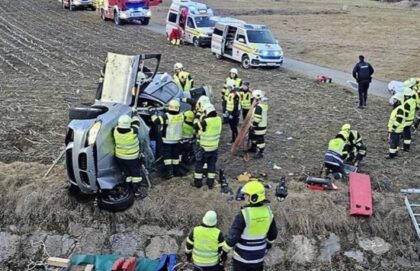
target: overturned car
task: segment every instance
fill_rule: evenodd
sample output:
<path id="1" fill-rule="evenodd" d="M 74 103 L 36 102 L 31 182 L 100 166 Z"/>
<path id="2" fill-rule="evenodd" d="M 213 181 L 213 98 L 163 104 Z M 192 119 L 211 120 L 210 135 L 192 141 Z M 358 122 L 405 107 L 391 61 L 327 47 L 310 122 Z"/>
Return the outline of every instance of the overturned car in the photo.
<path id="1" fill-rule="evenodd" d="M 65 159 L 68 178 L 71 188 L 83 194 L 98 194 L 98 203 L 101 208 L 113 211 L 124 210 L 132 205 L 134 197 L 131 191 L 125 184 L 125 178 L 116 161 L 114 155 L 115 144 L 113 139 L 112 132 L 121 115 L 138 114 L 141 118 L 141 123 L 139 131 L 139 139 L 146 166 L 150 167 L 160 156 L 160 144 L 159 128 L 152 129 L 151 115 L 159 111 L 163 111 L 166 105 L 173 99 L 194 101 L 203 95 L 211 96 L 210 87 L 204 86 L 185 92 L 180 89 L 171 76 L 165 73 L 158 73 L 161 54 L 151 54 L 130 56 L 108 53 L 102 90 L 97 96 L 94 104 L 88 108 L 74 108 L 69 111 L 69 123 L 65 139 L 66 151 Z M 181 101 L 181 111 L 189 110 L 192 105 Z M 155 67 L 152 71 L 147 66 L 149 62 L 155 62 Z"/>

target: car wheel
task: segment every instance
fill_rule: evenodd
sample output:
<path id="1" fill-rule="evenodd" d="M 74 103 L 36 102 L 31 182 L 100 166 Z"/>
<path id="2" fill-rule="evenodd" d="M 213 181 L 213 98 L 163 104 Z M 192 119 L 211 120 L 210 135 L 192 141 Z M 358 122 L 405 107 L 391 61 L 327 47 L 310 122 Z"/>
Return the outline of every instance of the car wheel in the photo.
<path id="1" fill-rule="evenodd" d="M 116 212 L 123 211 L 129 208 L 133 205 L 134 201 L 134 195 L 130 188 L 126 184 L 117 185 L 114 189 L 106 190 L 102 191 L 99 197 L 98 205 L 100 209 L 106 210 L 112 212 Z"/>
<path id="2" fill-rule="evenodd" d="M 194 37 L 193 42 L 194 47 L 200 47 L 200 44 L 198 39 L 196 37 L 195 39 Z"/>
<path id="3" fill-rule="evenodd" d="M 144 25 L 148 25 L 150 21 L 150 18 L 145 18 L 141 20 L 141 24 Z"/>
<path id="4" fill-rule="evenodd" d="M 250 60 L 248 56 L 246 55 L 245 54 L 242 58 L 241 64 L 244 69 L 249 69 L 251 66 Z"/>
<path id="5" fill-rule="evenodd" d="M 91 11 L 96 11 L 96 7 L 93 5 L 91 6 L 90 7 Z"/>
<path id="6" fill-rule="evenodd" d="M 121 25 L 122 23 L 121 19 L 119 17 L 117 12 L 115 10 L 114 15 L 114 23 L 117 25 Z"/>
<path id="7" fill-rule="evenodd" d="M 66 7 L 64 3 L 64 0 L 62 0 L 62 8 L 65 9 Z"/>
<path id="8" fill-rule="evenodd" d="M 74 108 L 70 109 L 69 114 L 69 118 L 70 120 L 77 119 L 81 120 L 84 119 L 94 119 L 98 116 L 104 113 L 108 110 L 106 107 L 93 107 L 89 108 Z"/>
<path id="9" fill-rule="evenodd" d="M 222 55 L 217 53 L 215 53 L 215 58 L 219 60 L 222 59 Z"/>
<path id="10" fill-rule="evenodd" d="M 72 1 L 69 1 L 69 9 L 70 11 L 74 11 L 75 10 L 75 6 L 73 5 Z"/>
<path id="11" fill-rule="evenodd" d="M 107 19 L 105 15 L 105 12 L 102 8 L 101 10 L 101 19 L 104 21 L 108 20 Z"/>

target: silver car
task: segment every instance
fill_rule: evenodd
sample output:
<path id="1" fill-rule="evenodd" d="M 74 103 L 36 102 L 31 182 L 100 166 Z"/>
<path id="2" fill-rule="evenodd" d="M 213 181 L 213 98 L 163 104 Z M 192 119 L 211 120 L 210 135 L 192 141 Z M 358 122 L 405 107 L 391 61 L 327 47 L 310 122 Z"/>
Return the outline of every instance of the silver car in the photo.
<path id="1" fill-rule="evenodd" d="M 108 53 L 102 92 L 100 96 L 90 108 L 74 108 L 70 110 L 69 115 L 70 121 L 65 139 L 66 149 L 66 165 L 68 178 L 72 188 L 83 194 L 97 194 L 100 207 L 113 211 L 123 210 L 131 206 L 134 200 L 132 192 L 125 186 L 124 177 L 114 157 L 114 142 L 112 132 L 118 122 L 118 118 L 124 114 L 132 115 L 132 108 L 137 108 L 133 114 L 141 115 L 141 126 L 139 130 L 139 137 L 142 152 L 146 162 L 154 161 L 159 158 L 160 148 L 158 135 L 151 140 L 150 133 L 151 124 L 150 117 L 154 112 L 163 110 L 168 102 L 175 98 L 182 100 L 189 98 L 193 101 L 204 95 L 210 95 L 210 89 L 206 86 L 194 89 L 190 93 L 184 93 L 174 81 L 170 75 L 157 72 L 160 61 L 160 55 L 156 54 L 129 56 Z M 155 60 L 157 63 L 154 71 L 150 71 L 145 65 L 147 60 Z M 190 109 L 191 105 L 182 101 L 181 106 L 182 111 Z"/>

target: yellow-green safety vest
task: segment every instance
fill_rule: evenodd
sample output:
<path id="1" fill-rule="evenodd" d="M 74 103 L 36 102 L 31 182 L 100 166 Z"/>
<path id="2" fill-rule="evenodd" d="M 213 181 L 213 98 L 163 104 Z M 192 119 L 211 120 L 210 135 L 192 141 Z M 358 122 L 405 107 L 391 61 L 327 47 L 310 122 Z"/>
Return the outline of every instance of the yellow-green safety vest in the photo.
<path id="1" fill-rule="evenodd" d="M 219 254 L 218 250 L 223 244 L 219 244 L 218 238 L 220 234 L 220 230 L 214 227 L 210 228 L 208 227 L 198 226 L 194 228 L 193 233 L 194 245 L 192 253 L 193 264 L 203 267 L 216 266 L 219 262 Z"/>
<path id="2" fill-rule="evenodd" d="M 266 129 L 268 121 L 268 104 L 264 103 L 259 103 L 254 109 L 253 122 L 255 122 L 259 125 L 253 128 L 255 129 L 254 132 L 255 135 L 265 135 L 266 133 Z M 261 107 L 262 111 L 262 113 L 260 114 L 255 114 L 255 110 L 258 106 Z"/>
<path id="3" fill-rule="evenodd" d="M 184 118 L 182 114 L 178 114 L 174 115 L 172 114 L 166 113 L 167 117 L 166 124 L 166 128 L 165 137 L 162 137 L 162 141 L 165 143 L 170 144 L 178 143 L 182 138 L 183 132 L 183 128 Z"/>
<path id="4" fill-rule="evenodd" d="M 206 127 L 204 132 L 200 130 L 200 146 L 206 151 L 213 151 L 218 149 L 219 142 L 222 129 L 222 121 L 220 117 L 216 116 L 214 117 L 205 118 L 204 120 L 206 123 Z"/>
<path id="5" fill-rule="evenodd" d="M 259 263 L 263 262 L 267 245 L 267 234 L 273 219 L 273 214 L 270 207 L 266 205 L 255 207 L 246 207 L 241 210 L 245 223 L 245 227 L 241 235 L 240 241 L 235 245 L 235 249 L 233 255 L 234 259 L 244 263 Z"/>
<path id="6" fill-rule="evenodd" d="M 115 142 L 115 156 L 118 158 L 130 160 L 138 158 L 140 150 L 139 149 L 139 141 L 137 136 L 133 131 L 133 129 L 126 133 L 120 133 L 116 127 L 113 132 L 113 134 Z"/>
<path id="7" fill-rule="evenodd" d="M 225 84 L 229 83 L 228 82 L 228 81 L 233 80 L 234 82 L 234 87 L 235 87 L 239 88 L 242 82 L 242 79 L 238 78 L 235 79 L 228 77 L 225 80 Z M 228 96 L 230 92 L 230 90 L 228 88 L 224 88 L 223 94 L 224 92 L 224 97 L 226 100 Z"/>
<path id="8" fill-rule="evenodd" d="M 173 77 L 178 86 L 185 91 L 190 91 L 192 86 L 191 85 L 190 75 L 189 73 L 185 71 L 182 71 L 177 74 L 173 74 L 175 75 Z M 181 80 L 182 77 L 185 80 L 184 85 L 182 85 Z"/>
<path id="9" fill-rule="evenodd" d="M 417 104 L 415 99 L 412 97 L 405 101 L 403 106 L 405 111 L 405 126 L 411 126 L 413 123 L 415 116 Z"/>
<path id="10" fill-rule="evenodd" d="M 190 139 L 194 137 L 194 128 L 192 123 L 188 123 L 184 121 L 183 126 L 182 135 L 183 133 L 183 139 Z"/>
<path id="11" fill-rule="evenodd" d="M 340 155 L 343 155 L 343 150 L 346 143 L 342 138 L 334 138 L 330 140 L 328 144 L 328 150 L 333 151 Z"/>
<path id="12" fill-rule="evenodd" d="M 401 104 L 399 106 L 392 110 L 388 124 L 388 132 L 402 133 L 405 126 L 404 110 Z M 400 117 L 403 119 L 401 123 L 400 124 L 397 120 L 398 117 Z"/>
<path id="13" fill-rule="evenodd" d="M 241 92 L 241 105 L 243 109 L 250 109 L 251 107 L 251 103 L 252 93 L 249 91 L 245 92 Z"/>
<path id="14" fill-rule="evenodd" d="M 230 92 L 228 96 L 227 95 L 226 105 L 226 109 L 228 112 L 232 112 L 234 111 L 235 103 L 235 98 L 238 94 L 234 92 Z M 240 105 L 240 101 L 239 103 L 238 107 Z M 239 96 L 238 96 L 239 98 L 241 97 Z M 238 109 L 240 109 L 239 107 Z"/>

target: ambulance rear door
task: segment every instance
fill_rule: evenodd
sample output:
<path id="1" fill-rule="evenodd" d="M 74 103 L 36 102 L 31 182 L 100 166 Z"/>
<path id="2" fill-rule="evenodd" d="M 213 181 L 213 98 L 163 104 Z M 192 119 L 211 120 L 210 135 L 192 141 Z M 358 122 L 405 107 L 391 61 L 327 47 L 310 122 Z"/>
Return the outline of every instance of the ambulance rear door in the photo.
<path id="1" fill-rule="evenodd" d="M 216 57 L 220 57 L 223 56 L 226 39 L 227 25 L 222 23 L 216 23 L 215 28 L 214 26 L 211 42 L 211 49 L 212 53 L 216 54 Z"/>

